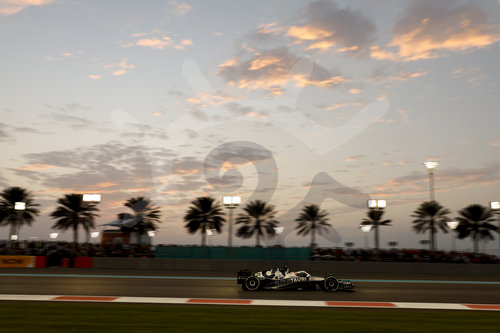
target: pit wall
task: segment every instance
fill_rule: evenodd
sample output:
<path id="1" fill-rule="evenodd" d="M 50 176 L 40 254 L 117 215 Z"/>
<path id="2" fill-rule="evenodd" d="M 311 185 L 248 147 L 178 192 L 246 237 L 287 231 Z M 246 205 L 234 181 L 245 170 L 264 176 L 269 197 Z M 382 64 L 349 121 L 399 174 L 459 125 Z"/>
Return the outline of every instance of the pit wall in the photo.
<path id="1" fill-rule="evenodd" d="M 252 271 L 258 271 L 274 267 L 288 266 L 294 270 L 304 270 L 315 274 L 331 272 L 340 275 L 356 274 L 385 275 L 400 275 L 404 274 L 415 275 L 432 275 L 449 276 L 454 280 L 460 280 L 466 277 L 480 276 L 485 277 L 487 276 L 500 281 L 500 264 L 464 264 L 442 263 L 412 263 L 390 262 L 352 262 L 296 260 L 246 260 L 224 259 L 184 259 L 150 258 L 123 258 L 95 257 L 93 263 L 93 268 L 110 269 L 143 270 L 159 270 L 177 272 L 185 271 L 202 273 L 213 272 L 221 274 L 234 274 L 241 269 L 248 269 Z"/>

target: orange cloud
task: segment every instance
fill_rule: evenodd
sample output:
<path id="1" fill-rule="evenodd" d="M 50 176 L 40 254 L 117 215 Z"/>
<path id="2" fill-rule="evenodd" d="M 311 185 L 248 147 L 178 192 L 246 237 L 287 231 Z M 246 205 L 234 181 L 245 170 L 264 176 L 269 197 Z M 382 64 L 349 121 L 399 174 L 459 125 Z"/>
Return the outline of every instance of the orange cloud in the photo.
<path id="1" fill-rule="evenodd" d="M 118 63 L 110 64 L 103 67 L 106 68 L 111 68 L 118 67 L 118 69 L 115 69 L 112 73 L 112 75 L 117 76 L 123 75 L 127 73 L 128 73 L 127 69 L 134 69 L 136 65 L 131 64 L 127 64 L 127 60 L 125 57 L 123 60 Z M 94 79 L 98 79 L 101 77 L 96 78 L 98 77 L 96 76 L 91 77 Z"/>
<path id="2" fill-rule="evenodd" d="M 155 49 L 163 49 L 172 44 L 173 40 L 169 37 L 165 36 L 166 37 L 158 38 L 147 38 L 136 41 L 136 45 L 140 46 L 149 47 Z"/>
<path id="3" fill-rule="evenodd" d="M 39 6 L 48 4 L 54 1 L 52 0 L 4 0 L 0 2 L 0 16 L 7 16 L 16 14 L 23 10 L 27 7 L 32 6 Z"/>
<path id="4" fill-rule="evenodd" d="M 280 57 L 276 56 L 263 56 L 265 57 L 256 58 L 252 61 L 249 70 L 256 70 L 272 65 L 280 63 L 282 60 Z"/>
<path id="5" fill-rule="evenodd" d="M 188 12 L 192 10 L 193 8 L 192 6 L 186 3 L 174 3 L 174 10 L 178 15 L 185 16 Z"/>
<path id="6" fill-rule="evenodd" d="M 386 47 L 378 46 L 372 46 L 370 50 L 371 57 L 380 60 L 384 59 L 396 61 L 410 61 L 440 57 L 449 52 L 458 52 L 476 48 L 481 48 L 492 44 L 500 40 L 500 36 L 496 32 L 497 25 L 489 23 L 486 15 L 477 4 L 469 3 L 451 9 L 441 2 L 416 2 L 408 11 L 406 16 L 395 25 L 393 39 Z"/>
<path id="7" fill-rule="evenodd" d="M 348 106 L 348 103 L 344 102 L 340 102 L 342 103 L 337 103 L 327 108 L 327 110 L 333 110 L 347 106 Z"/>
<path id="8" fill-rule="evenodd" d="M 194 104 L 196 104 L 202 107 L 207 107 L 213 105 L 217 105 L 224 104 L 231 101 L 239 99 L 237 98 L 239 97 L 228 96 L 230 95 L 215 94 L 211 94 L 203 92 L 199 92 L 196 97 L 187 98 L 187 102 Z"/>
<path id="9" fill-rule="evenodd" d="M 104 188 L 111 187 L 119 185 L 120 184 L 109 182 L 102 182 L 97 184 L 94 186 L 101 189 L 102 188 Z"/>
<path id="10" fill-rule="evenodd" d="M 258 33 L 263 34 L 267 34 L 267 35 L 271 34 L 274 35 L 278 35 L 284 32 L 286 32 L 286 28 L 278 27 L 276 22 L 271 22 L 273 23 L 264 24 L 260 24 L 257 28 Z"/>
<path id="11" fill-rule="evenodd" d="M 144 37 L 139 39 L 135 41 L 135 45 L 139 46 L 148 47 L 154 49 L 161 50 L 166 48 L 171 47 L 177 50 L 185 50 L 189 46 L 193 46 L 194 44 L 192 40 L 188 39 L 184 39 L 178 43 L 170 37 L 159 33 L 155 30 L 152 34 L 140 33 L 131 35 L 133 38 Z M 126 43 L 121 45 L 124 47 L 130 47 L 130 43 Z"/>
<path id="12" fill-rule="evenodd" d="M 52 168 L 54 168 L 54 166 L 45 164 L 40 164 L 36 163 L 38 164 L 34 164 L 27 166 L 20 167 L 19 170 L 28 171 L 33 171 L 44 170 Z"/>
<path id="13" fill-rule="evenodd" d="M 325 38 L 331 36 L 333 33 L 317 27 L 309 26 L 301 26 L 303 27 L 296 26 L 292 26 L 288 29 L 287 34 L 289 36 L 294 37 L 300 40 L 316 40 Z"/>
<path id="14" fill-rule="evenodd" d="M 185 175 L 190 174 L 196 174 L 200 173 L 201 170 L 195 168 L 191 169 L 178 169 L 178 168 L 174 171 L 177 173 Z"/>
<path id="15" fill-rule="evenodd" d="M 345 81 L 345 79 L 341 76 L 336 76 L 323 80 L 313 80 L 309 77 L 305 75 L 299 74 L 292 76 L 295 81 L 297 82 L 296 85 L 300 87 L 310 86 L 314 86 L 323 88 L 327 88 L 341 83 Z"/>
<path id="16" fill-rule="evenodd" d="M 311 50 L 318 49 L 322 51 L 324 51 L 328 50 L 335 45 L 335 43 L 331 41 L 321 41 L 314 43 L 305 49 L 307 50 Z"/>
<path id="17" fill-rule="evenodd" d="M 492 146 L 496 146 L 494 147 L 499 146 L 500 146 L 500 139 L 496 139 L 498 140 L 491 141 L 490 144 Z"/>
<path id="18" fill-rule="evenodd" d="M 100 75 L 95 75 L 91 74 L 93 75 L 88 75 L 88 77 L 89 79 L 98 80 L 102 78 L 102 76 Z"/>
<path id="19" fill-rule="evenodd" d="M 119 69 L 114 71 L 111 73 L 115 76 L 119 76 L 127 73 L 127 71 L 123 69 Z"/>
<path id="20" fill-rule="evenodd" d="M 366 81 L 371 82 L 384 80 L 391 81 L 406 81 L 410 79 L 421 77 L 428 75 L 428 72 L 423 71 L 411 72 L 401 72 L 394 75 L 392 74 L 384 73 L 384 71 L 375 71 L 373 75 L 371 77 L 367 78 L 366 77 Z"/>

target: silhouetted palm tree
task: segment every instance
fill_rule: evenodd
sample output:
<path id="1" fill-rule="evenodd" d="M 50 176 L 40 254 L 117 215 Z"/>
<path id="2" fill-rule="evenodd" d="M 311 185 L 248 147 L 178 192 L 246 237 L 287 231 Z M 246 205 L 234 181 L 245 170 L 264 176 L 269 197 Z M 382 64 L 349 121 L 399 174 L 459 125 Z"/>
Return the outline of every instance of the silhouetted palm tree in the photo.
<path id="1" fill-rule="evenodd" d="M 277 212 L 274 209 L 274 205 L 268 204 L 260 200 L 256 200 L 248 203 L 243 209 L 246 213 L 244 214 L 240 214 L 236 220 L 236 224 L 244 224 L 237 231 L 236 236 L 244 238 L 249 238 L 256 234 L 256 246 L 260 248 L 260 239 L 262 235 L 275 236 L 276 232 L 275 228 L 278 226 L 279 222 L 274 220 L 274 216 Z"/>
<path id="2" fill-rule="evenodd" d="M 81 225 L 86 232 L 95 227 L 95 217 L 99 216 L 95 212 L 100 211 L 97 207 L 97 202 L 91 202 L 83 201 L 83 198 L 82 194 L 74 194 L 67 194 L 62 198 L 57 201 L 59 205 L 50 215 L 57 222 L 51 227 L 60 230 L 66 230 L 72 228 L 74 235 L 73 240 L 75 244 L 78 242 L 78 229 Z"/>
<path id="3" fill-rule="evenodd" d="M 391 226 L 390 222 L 392 222 L 392 221 L 388 219 L 386 220 L 382 220 L 382 217 L 385 211 L 381 209 L 370 209 L 367 213 L 368 218 L 364 218 L 361 223 L 361 225 L 371 225 L 374 230 L 375 245 L 375 249 L 379 250 L 379 226 Z"/>
<path id="4" fill-rule="evenodd" d="M 320 210 L 320 206 L 313 204 L 309 205 L 306 205 L 302 210 L 298 218 L 295 220 L 299 224 L 294 228 L 298 230 L 297 234 L 300 235 L 305 236 L 311 233 L 311 242 L 310 247 L 313 248 L 316 246 L 315 241 L 316 232 L 321 235 L 322 231 L 328 232 L 327 227 L 332 227 L 328 222 L 328 213 L 324 210 Z"/>
<path id="5" fill-rule="evenodd" d="M 20 187 L 10 187 L 3 190 L 0 194 L 0 226 L 5 226 L 10 225 L 10 237 L 15 234 L 19 235 L 19 230 L 22 225 L 26 224 L 30 226 L 34 220 L 34 217 L 40 214 L 40 212 L 36 207 L 40 206 L 34 203 L 34 199 L 32 193 L 25 189 Z M 25 210 L 15 210 L 15 202 L 25 202 Z"/>
<path id="6" fill-rule="evenodd" d="M 123 226 L 121 230 L 138 233 L 138 243 L 140 246 L 141 242 L 142 236 L 149 231 L 154 231 L 158 228 L 157 224 L 161 222 L 161 212 L 159 207 L 154 206 L 150 198 L 141 196 L 128 199 L 124 204 L 124 206 L 129 208 L 135 213 L 131 216 L 137 221 L 130 226 Z M 130 216 L 130 214 L 122 213 L 118 214 L 118 218 L 123 219 L 124 215 Z"/>
<path id="7" fill-rule="evenodd" d="M 494 214 L 491 209 L 478 204 L 472 204 L 459 211 L 460 216 L 455 218 L 460 222 L 455 231 L 458 233 L 458 238 L 463 239 L 469 237 L 473 239 L 474 252 L 478 253 L 478 245 L 480 240 L 494 240 L 491 232 L 498 231 L 496 226 L 495 226 L 489 222 L 495 222 Z"/>
<path id="8" fill-rule="evenodd" d="M 222 231 L 222 224 L 226 222 L 224 216 L 225 214 L 220 204 L 210 197 L 199 197 L 192 201 L 187 213 L 184 218 L 186 224 L 185 226 L 190 234 L 193 234 L 200 230 L 202 239 L 201 242 L 201 246 L 206 246 L 206 236 L 208 230 L 214 230 L 219 233 Z"/>
<path id="9" fill-rule="evenodd" d="M 447 215 L 451 212 L 445 208 L 435 201 L 428 201 L 422 203 L 414 212 L 411 216 L 416 218 L 413 222 L 414 224 L 413 229 L 418 233 L 424 233 L 428 231 L 430 232 L 430 250 L 434 251 L 436 249 L 435 238 L 435 234 L 440 228 L 444 233 L 448 233 L 448 228 L 446 222 L 450 221 L 450 219 Z"/>

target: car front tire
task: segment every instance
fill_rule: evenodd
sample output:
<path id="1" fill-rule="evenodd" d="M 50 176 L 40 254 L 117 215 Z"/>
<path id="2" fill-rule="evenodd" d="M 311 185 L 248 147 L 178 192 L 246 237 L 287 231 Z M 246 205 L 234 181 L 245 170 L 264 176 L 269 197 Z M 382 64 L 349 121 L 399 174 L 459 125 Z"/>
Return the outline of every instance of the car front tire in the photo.
<path id="1" fill-rule="evenodd" d="M 246 278 L 244 282 L 244 287 L 246 290 L 253 291 L 258 290 L 260 287 L 260 281 L 257 277 L 253 276 L 249 276 L 251 277 Z"/>
<path id="2" fill-rule="evenodd" d="M 323 284 L 322 286 L 324 290 L 329 291 L 335 291 L 337 290 L 339 286 L 339 282 L 338 281 L 335 277 L 331 276 L 324 279 Z"/>

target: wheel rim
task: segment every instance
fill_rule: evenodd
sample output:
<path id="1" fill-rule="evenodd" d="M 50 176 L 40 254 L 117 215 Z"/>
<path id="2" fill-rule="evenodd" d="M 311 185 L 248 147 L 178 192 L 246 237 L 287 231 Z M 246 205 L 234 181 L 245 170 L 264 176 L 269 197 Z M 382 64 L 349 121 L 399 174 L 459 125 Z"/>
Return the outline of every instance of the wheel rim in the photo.
<path id="1" fill-rule="evenodd" d="M 259 285 L 259 281 L 254 277 L 250 278 L 246 281 L 247 288 L 250 290 L 254 290 L 258 289 Z"/>
<path id="2" fill-rule="evenodd" d="M 325 281 L 325 285 L 326 289 L 331 290 L 336 290 L 338 287 L 338 281 L 334 278 L 327 278 Z"/>

